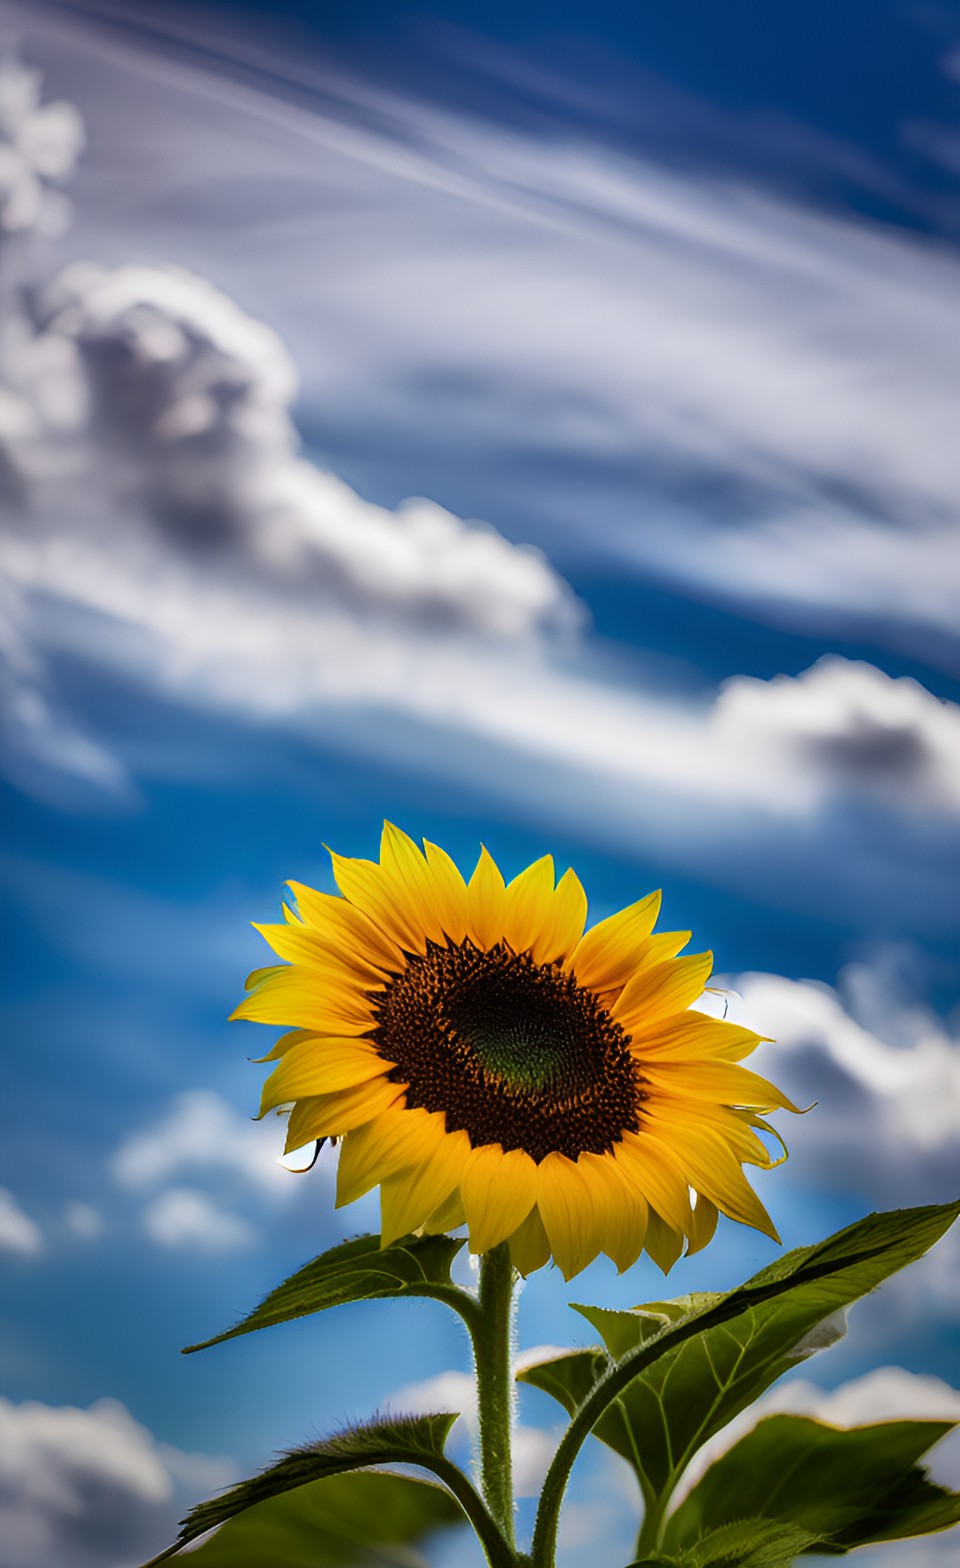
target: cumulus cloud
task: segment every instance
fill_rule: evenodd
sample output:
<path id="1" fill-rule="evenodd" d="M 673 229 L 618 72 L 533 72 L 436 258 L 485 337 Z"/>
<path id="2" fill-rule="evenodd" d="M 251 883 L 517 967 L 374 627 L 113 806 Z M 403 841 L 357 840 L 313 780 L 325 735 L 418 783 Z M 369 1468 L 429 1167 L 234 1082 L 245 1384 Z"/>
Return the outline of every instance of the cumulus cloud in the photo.
<path id="1" fill-rule="evenodd" d="M 29 1257 L 39 1256 L 46 1248 L 43 1233 L 35 1221 L 23 1211 L 14 1195 L 6 1189 L 0 1188 L 0 1251 L 12 1252 Z"/>
<path id="2" fill-rule="evenodd" d="M 771 790 L 790 802 L 813 805 L 826 796 L 852 796 L 890 802 L 905 810 L 956 813 L 960 808 L 960 710 L 953 704 L 940 701 L 914 679 L 892 679 L 869 664 L 828 656 L 796 679 L 782 676 L 766 681 L 739 676 L 725 683 L 713 707 L 710 724 L 728 746 L 765 771 Z"/>
<path id="3" fill-rule="evenodd" d="M 331 601 L 360 615 L 372 612 L 429 627 L 509 639 L 576 624 L 574 597 L 539 552 L 513 546 L 487 526 L 469 525 L 429 501 L 408 501 L 395 513 L 363 501 L 349 486 L 299 457 L 289 408 L 297 388 L 293 362 L 274 332 L 249 316 L 206 280 L 179 269 L 139 266 L 107 269 L 77 262 L 34 298 L 37 337 L 22 342 L 14 371 L 39 411 L 54 401 L 73 412 L 72 486 L 81 472 L 95 485 L 86 507 L 73 498 L 71 520 L 64 529 L 56 482 L 64 476 L 64 417 L 56 453 L 34 455 L 34 477 L 48 512 L 46 529 L 34 514 L 32 530 L 60 537 L 105 532 L 114 549 L 117 535 L 129 545 L 131 510 L 149 519 L 170 550 L 186 553 L 213 598 L 217 585 L 209 574 L 226 570 L 255 583 L 261 595 L 283 592 L 319 611 Z"/>
<path id="4" fill-rule="evenodd" d="M 877 965 L 854 964 L 841 974 L 838 989 L 813 981 L 796 981 L 769 974 L 745 974 L 736 979 L 730 1014 L 777 1042 L 762 1048 L 766 1069 L 803 1103 L 820 1102 L 788 1131 L 797 1179 L 857 1193 L 881 1207 L 947 1200 L 955 1189 L 956 1133 L 960 1111 L 960 1040 L 942 1020 L 899 987 L 893 956 Z"/>
<path id="5" fill-rule="evenodd" d="M 158 1185 L 181 1175 L 204 1171 L 214 1173 L 223 1172 L 242 1177 L 248 1184 L 277 1194 L 290 1179 L 277 1163 L 277 1141 L 272 1129 L 240 1115 L 220 1095 L 204 1089 L 180 1093 L 156 1123 L 130 1135 L 116 1151 L 110 1167 L 117 1182 L 138 1190 Z"/>
<path id="6" fill-rule="evenodd" d="M 231 1461 L 187 1453 L 160 1443 L 115 1399 L 100 1399 L 87 1409 L 51 1406 L 34 1401 L 17 1405 L 0 1398 L 0 1530 L 5 1568 L 118 1568 L 127 1568 L 165 1542 L 176 1516 L 178 1482 L 187 1482 L 191 1498 L 236 1479 Z"/>
<path id="7" fill-rule="evenodd" d="M 144 1229 L 151 1239 L 164 1247 L 193 1249 L 214 1254 L 245 1248 L 255 1240 L 255 1232 L 246 1220 L 225 1210 L 207 1194 L 199 1190 L 186 1188 L 172 1188 L 158 1195 L 145 1209 L 143 1219 Z"/>

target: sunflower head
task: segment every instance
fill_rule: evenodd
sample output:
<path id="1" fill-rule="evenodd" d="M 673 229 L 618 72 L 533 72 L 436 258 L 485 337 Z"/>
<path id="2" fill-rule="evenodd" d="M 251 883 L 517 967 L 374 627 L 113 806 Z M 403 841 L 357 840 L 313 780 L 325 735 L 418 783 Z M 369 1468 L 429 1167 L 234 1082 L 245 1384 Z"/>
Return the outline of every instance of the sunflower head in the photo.
<path id="1" fill-rule="evenodd" d="M 525 1275 L 553 1256 L 567 1279 L 604 1251 L 623 1271 L 645 1250 L 666 1272 L 685 1247 L 692 1253 L 711 1240 L 719 1211 L 777 1238 L 771 1221 L 743 1175 L 744 1163 L 770 1168 L 775 1162 L 759 1137 L 766 1111 L 796 1108 L 774 1085 L 740 1065 L 761 1038 L 748 1030 L 690 1008 L 703 993 L 712 968 L 711 953 L 680 956 L 690 932 L 654 932 L 661 897 L 656 892 L 584 932 L 588 901 L 572 870 L 555 882 L 552 859 L 544 856 L 507 884 L 485 849 L 468 883 L 445 852 L 427 841 L 422 851 L 402 831 L 386 824 L 379 862 L 331 856 L 340 897 L 290 883 L 296 907 L 284 907 L 285 924 L 258 927 L 283 963 L 251 974 L 246 998 L 233 1016 L 289 1028 L 264 1059 L 277 1062 L 264 1087 L 260 1113 L 290 1107 L 286 1152 L 325 1138 L 339 1138 L 338 1206 L 380 1186 L 383 1245 L 415 1230 L 441 1231 L 467 1225 L 471 1250 L 480 1253 L 508 1240 L 515 1266 Z"/>

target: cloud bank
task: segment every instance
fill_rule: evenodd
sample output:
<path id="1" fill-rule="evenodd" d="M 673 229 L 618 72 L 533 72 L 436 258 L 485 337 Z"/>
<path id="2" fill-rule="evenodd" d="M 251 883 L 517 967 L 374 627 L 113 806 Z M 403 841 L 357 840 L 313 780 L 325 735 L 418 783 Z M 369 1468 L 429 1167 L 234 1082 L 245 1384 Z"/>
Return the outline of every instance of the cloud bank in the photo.
<path id="1" fill-rule="evenodd" d="M 121 762 L 71 725 L 53 675 L 59 661 L 107 673 L 173 702 L 342 737 L 378 758 L 408 760 L 554 820 L 583 820 L 587 800 L 594 832 L 757 893 L 761 858 L 802 909 L 833 905 L 842 920 L 888 888 L 913 929 L 932 921 L 960 859 L 957 708 L 869 666 L 827 659 L 798 677 L 762 682 L 733 677 L 709 703 L 667 701 L 576 632 L 582 617 L 570 588 L 541 554 L 423 500 L 380 508 L 302 455 L 291 413 L 298 377 L 279 336 L 203 278 L 177 267 L 76 262 L 30 295 L 30 314 L 15 322 L 8 359 L 8 465 L 24 487 L 0 544 L 9 600 L 8 721 L 15 781 L 61 769 L 116 794 L 130 788 Z M 551 441 L 593 452 L 595 500 L 619 460 L 604 431 L 688 475 L 750 449 L 749 485 L 717 534 L 706 498 L 697 521 L 632 529 L 628 546 L 659 571 L 672 554 L 721 583 L 728 568 L 772 602 L 755 489 L 790 482 L 796 529 L 776 503 L 777 579 L 815 614 L 837 593 L 901 625 L 918 614 L 948 637 L 951 566 L 940 555 L 953 461 L 937 434 L 947 419 L 947 351 L 936 305 L 954 274 L 946 257 L 742 191 L 737 194 L 568 140 L 557 145 L 394 97 L 390 159 L 380 133 L 272 104 L 278 135 L 324 150 L 321 177 L 332 181 L 344 158 L 362 178 L 359 210 L 391 218 L 399 191 L 424 218 L 389 255 L 392 281 L 364 276 L 365 328 L 389 356 L 420 311 L 447 311 L 453 279 L 478 309 L 446 324 L 445 350 L 501 387 L 550 376 L 527 407 L 497 403 L 500 453 L 521 439 L 544 458 Z M 129 50 L 121 64 L 144 88 L 144 123 L 189 105 L 198 76 L 159 73 Z M 220 157 L 220 111 L 236 117 L 265 102 L 227 87 L 200 139 L 203 159 Z M 342 307 L 361 270 L 341 255 L 325 272 L 321 300 Z M 908 406 L 896 377 L 873 373 L 867 349 L 880 325 L 890 364 L 913 367 Z M 407 386 L 398 367 L 358 359 L 374 410 L 379 388 Z M 597 560 L 627 548 L 607 510 L 588 540 Z M 898 593 L 894 610 L 865 584 L 878 561 Z M 872 534 L 869 551 L 837 528 L 837 506 Z M 418 360 L 433 375 L 438 329 L 424 320 Z M 425 280 L 403 311 L 395 291 L 415 264 Z M 838 315 L 856 367 L 833 363 Z M 426 231 L 441 236 L 433 262 L 411 243 Z M 469 252 L 491 264 L 483 276 L 460 276 Z M 689 528 L 714 529 L 708 549 L 691 548 Z M 565 502 L 545 489 L 561 541 Z M 504 466 L 522 496 L 524 465 Z M 464 250 L 465 213 L 481 225 Z M 776 395 L 787 364 L 799 385 Z M 574 367 L 581 414 L 571 421 Z M 633 332 L 644 353 L 623 357 Z M 362 98 L 341 97 L 347 120 Z"/>
<path id="2" fill-rule="evenodd" d="M 86 1409 L 30 1401 L 17 1405 L 0 1398 L 0 1530 L 5 1568 L 122 1568 L 150 1553 L 173 1532 L 180 1480 L 187 1480 L 191 1499 L 236 1478 L 231 1461 L 187 1453 L 161 1444 L 115 1399 L 101 1399 Z"/>

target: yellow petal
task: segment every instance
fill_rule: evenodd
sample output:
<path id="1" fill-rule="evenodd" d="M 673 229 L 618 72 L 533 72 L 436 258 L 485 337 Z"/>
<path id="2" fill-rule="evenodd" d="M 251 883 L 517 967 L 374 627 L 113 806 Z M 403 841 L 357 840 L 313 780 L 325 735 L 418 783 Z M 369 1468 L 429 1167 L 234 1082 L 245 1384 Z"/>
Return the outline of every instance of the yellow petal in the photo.
<path id="1" fill-rule="evenodd" d="M 644 1103 L 646 1129 L 669 1145 L 674 1143 L 679 1151 L 688 1132 L 699 1127 L 710 1129 L 722 1138 L 739 1163 L 749 1163 L 768 1170 L 776 1163 L 782 1163 L 782 1158 L 776 1161 L 752 1128 L 756 1124 L 753 1113 L 731 1107 L 693 1099 L 681 1100 L 659 1094 Z M 760 1121 L 760 1130 L 778 1137 L 773 1128 Z"/>
<path id="2" fill-rule="evenodd" d="M 568 869 L 561 878 L 552 894 L 541 932 L 534 941 L 531 952 L 535 962 L 543 964 L 562 961 L 574 949 L 582 934 L 587 912 L 587 898 L 579 879 L 572 869 Z"/>
<path id="3" fill-rule="evenodd" d="M 651 1209 L 648 1228 L 645 1240 L 645 1249 L 654 1262 L 664 1274 L 668 1273 L 683 1251 L 684 1237 L 670 1226 L 655 1210 Z"/>
<path id="4" fill-rule="evenodd" d="M 468 887 L 469 921 L 472 935 L 480 950 L 486 950 L 496 945 L 501 939 L 503 932 L 505 905 L 505 888 L 502 874 L 484 846 Z"/>
<path id="5" fill-rule="evenodd" d="M 680 1134 L 675 1128 L 671 1135 L 671 1150 L 681 1161 L 689 1177 L 690 1184 L 707 1197 L 724 1213 L 734 1220 L 757 1229 L 778 1242 L 780 1238 L 767 1212 L 747 1181 L 739 1163 L 724 1138 L 712 1128 L 699 1124 Z M 648 1134 L 649 1142 L 660 1142 Z"/>
<path id="6" fill-rule="evenodd" d="M 712 969 L 713 958 L 711 951 L 663 962 L 641 971 L 628 982 L 611 1010 L 613 1016 L 628 1033 L 649 1028 L 659 1020 L 681 1012 L 701 996 Z"/>
<path id="7" fill-rule="evenodd" d="M 693 1222 L 690 1230 L 687 1251 L 688 1256 L 702 1250 L 712 1239 L 715 1233 L 718 1219 L 718 1211 L 715 1205 L 702 1194 L 698 1193 L 696 1202 L 693 1208 Z"/>
<path id="8" fill-rule="evenodd" d="M 262 1057 L 250 1059 L 259 1064 L 279 1059 L 295 1046 L 306 1041 L 324 1037 L 308 1029 L 296 1029 L 283 1034 L 276 1042 L 269 1052 Z"/>
<path id="9" fill-rule="evenodd" d="M 310 1097 L 297 1101 L 290 1114 L 287 1137 L 284 1152 L 289 1153 L 319 1138 L 341 1136 L 383 1112 L 401 1100 L 406 1091 L 406 1085 L 398 1085 L 385 1078 L 379 1078 L 369 1083 L 325 1095 Z"/>
<path id="10" fill-rule="evenodd" d="M 376 863 L 363 859 L 342 857 L 330 851 L 335 880 L 345 898 L 368 917 L 394 944 L 405 952 L 421 954 L 425 951 L 426 935 L 407 899 L 403 900 L 398 893 L 395 881 Z"/>
<path id="11" fill-rule="evenodd" d="M 659 1060 L 650 1057 L 643 1060 L 644 1077 L 658 1092 L 676 1099 L 694 1099 L 763 1111 L 783 1108 L 799 1114 L 799 1110 L 785 1094 L 765 1078 L 734 1063 L 707 1059 L 700 1061 Z"/>
<path id="12" fill-rule="evenodd" d="M 632 971 L 635 954 L 642 943 L 649 937 L 659 913 L 661 898 L 660 891 L 655 893 L 598 923 L 585 933 L 573 951 L 567 963 L 582 986 L 601 991 L 625 984 Z"/>
<path id="13" fill-rule="evenodd" d="M 526 1277 L 546 1264 L 550 1257 L 550 1244 L 538 1209 L 536 1205 L 509 1240 L 511 1258 L 513 1265 L 522 1276 Z"/>
<path id="14" fill-rule="evenodd" d="M 345 988 L 356 988 L 359 981 L 365 991 L 382 989 L 386 980 L 385 976 L 371 961 L 365 961 L 355 953 L 344 954 L 331 948 L 317 932 L 300 922 L 296 924 L 254 924 L 254 928 L 261 934 L 278 956 L 292 963 L 308 966 L 326 979 Z"/>
<path id="15" fill-rule="evenodd" d="M 259 1117 L 281 1105 L 319 1094 L 327 1094 L 364 1083 L 386 1074 L 393 1065 L 382 1058 L 373 1046 L 352 1038 L 338 1039 L 325 1038 L 308 1040 L 295 1046 L 285 1054 L 279 1065 L 268 1078 L 263 1087 Z"/>
<path id="16" fill-rule="evenodd" d="M 467 1222 L 459 1189 L 455 1189 L 448 1199 L 424 1222 L 422 1229 L 427 1234 L 440 1234 L 458 1229 Z"/>
<path id="17" fill-rule="evenodd" d="M 690 940 L 692 935 L 691 931 L 669 931 L 652 934 L 640 945 L 629 978 L 638 971 L 675 957 Z"/>
<path id="18" fill-rule="evenodd" d="M 560 1153 L 551 1153 L 540 1163 L 538 1205 L 553 1256 L 565 1279 L 569 1280 L 591 1262 L 601 1250 L 601 1235 L 591 1186 L 576 1164 Z"/>
<path id="19" fill-rule="evenodd" d="M 504 891 L 502 938 L 516 953 L 529 951 L 542 930 L 548 912 L 554 889 L 554 873 L 552 856 L 547 855 L 532 864 L 511 881 Z"/>
<path id="20" fill-rule="evenodd" d="M 710 1055 L 737 1062 L 751 1053 L 764 1038 L 747 1029 L 696 1011 L 691 1010 L 654 1023 L 646 1030 L 635 1027 L 631 1032 L 631 1043 L 634 1054 L 639 1055 L 649 1052 L 658 1057 L 672 1057 L 694 1059 Z"/>
<path id="21" fill-rule="evenodd" d="M 611 1258 L 621 1273 L 635 1263 L 643 1250 L 649 1217 L 649 1207 L 636 1186 L 626 1175 L 612 1155 L 586 1152 L 580 1155 L 577 1165 L 590 1184 L 599 1217 L 602 1251 Z"/>
<path id="22" fill-rule="evenodd" d="M 381 1244 L 385 1247 L 423 1225 L 426 1219 L 447 1199 L 457 1185 L 470 1149 L 469 1138 L 465 1132 L 459 1131 L 445 1137 L 429 1157 L 415 1166 L 381 1183 Z"/>
<path id="23" fill-rule="evenodd" d="M 440 914 L 441 926 L 453 944 L 461 944 L 467 935 L 468 913 L 468 890 L 461 873 L 449 855 L 435 844 L 425 840 L 424 847 L 428 864 L 434 880 L 434 899 Z"/>
<path id="24" fill-rule="evenodd" d="M 364 1034 L 375 1026 L 371 1005 L 362 991 L 339 986 L 300 966 L 290 965 L 269 973 L 231 1014 L 231 1019 L 245 1019 L 271 1024 L 302 1027 L 318 1034 L 343 1035 Z"/>
<path id="25" fill-rule="evenodd" d="M 421 1108 L 396 1105 L 348 1132 L 340 1151 L 337 1180 L 337 1207 L 353 1202 L 381 1181 L 430 1156 L 445 1136 L 445 1119 L 443 1113 L 430 1113 Z"/>
<path id="26" fill-rule="evenodd" d="M 385 822 L 382 833 L 380 862 L 382 872 L 391 885 L 396 905 L 413 910 L 419 928 L 428 939 L 436 943 L 444 942 L 444 931 L 434 895 L 434 880 L 424 857 L 411 838 L 389 822 Z"/>
<path id="27" fill-rule="evenodd" d="M 343 897 L 318 891 L 291 880 L 288 885 L 295 898 L 304 923 L 333 951 L 339 955 L 344 963 L 349 963 L 352 954 L 357 954 L 361 960 L 386 972 L 396 972 L 404 968 L 404 959 L 400 948 L 380 927 L 358 908 Z"/>
<path id="28" fill-rule="evenodd" d="M 690 1204 L 687 1181 L 681 1165 L 668 1148 L 645 1132 L 637 1134 L 626 1133 L 614 1149 L 614 1156 L 628 1178 L 633 1181 L 646 1201 L 678 1231 L 685 1232 L 690 1222 Z"/>
<path id="29" fill-rule="evenodd" d="M 471 1253 L 484 1253 L 512 1235 L 520 1226 L 534 1206 L 537 1196 L 537 1166 L 528 1155 L 518 1150 L 503 1152 L 499 1143 L 474 1149 L 466 1162 L 459 1184 L 469 1231 Z"/>

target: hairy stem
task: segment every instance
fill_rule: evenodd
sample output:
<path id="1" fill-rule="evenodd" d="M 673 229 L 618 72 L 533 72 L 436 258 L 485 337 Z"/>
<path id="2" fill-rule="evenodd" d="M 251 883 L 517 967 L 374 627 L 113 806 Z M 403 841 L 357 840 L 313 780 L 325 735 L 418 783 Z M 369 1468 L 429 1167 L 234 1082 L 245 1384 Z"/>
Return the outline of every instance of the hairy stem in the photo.
<path id="1" fill-rule="evenodd" d="M 514 1290 L 514 1272 L 507 1244 L 501 1244 L 482 1256 L 480 1266 L 479 1299 L 480 1313 L 471 1328 L 477 1377 L 480 1451 L 481 1490 L 489 1510 L 506 1541 L 513 1547 L 513 1491 L 511 1449 L 513 1410 L 513 1391 L 510 1360 Z"/>

